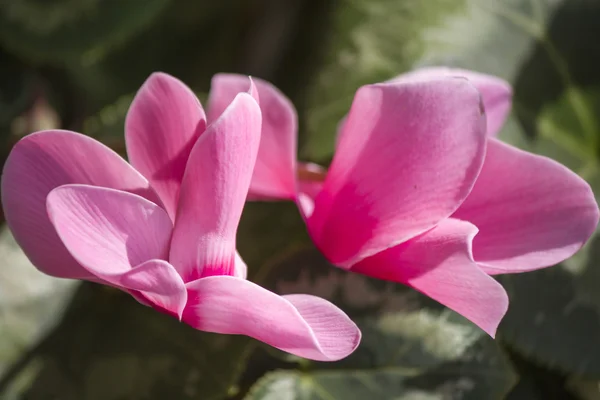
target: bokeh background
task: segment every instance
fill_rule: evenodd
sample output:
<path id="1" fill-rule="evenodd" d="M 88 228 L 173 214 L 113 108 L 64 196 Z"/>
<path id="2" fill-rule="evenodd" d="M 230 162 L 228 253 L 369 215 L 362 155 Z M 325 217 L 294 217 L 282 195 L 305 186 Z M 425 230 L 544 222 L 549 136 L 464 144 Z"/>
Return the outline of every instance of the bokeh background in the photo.
<path id="1" fill-rule="evenodd" d="M 300 112 L 300 158 L 327 164 L 332 154 L 336 124 L 348 109 L 357 88 L 426 65 L 450 65 L 497 75 L 512 83 L 515 93 L 513 111 L 499 138 L 531 151 L 552 157 L 579 173 L 600 193 L 600 0 L 21 0 L 0 0 L 0 156 L 3 161 L 18 138 L 38 129 L 61 128 L 84 132 L 124 154 L 123 120 L 134 93 L 152 71 L 165 71 L 183 80 L 204 100 L 215 72 L 238 72 L 269 79 L 290 97 Z M 508 399 L 513 400 L 600 400 L 600 239 L 593 239 L 582 252 L 559 266 L 527 274 L 499 277 L 512 302 L 495 341 L 458 315 L 407 288 L 331 269 L 311 245 L 294 204 L 250 204 L 246 207 L 239 233 L 239 250 L 249 265 L 250 278 L 280 293 L 301 291 L 329 298 L 349 313 L 360 325 L 365 336 L 359 350 L 343 362 L 328 364 L 296 359 L 245 338 L 201 333 L 155 312 L 113 289 L 45 277 L 31 266 L 3 224 L 0 230 L 0 399 L 113 400 L 195 399 L 295 400 L 462 400 Z"/>

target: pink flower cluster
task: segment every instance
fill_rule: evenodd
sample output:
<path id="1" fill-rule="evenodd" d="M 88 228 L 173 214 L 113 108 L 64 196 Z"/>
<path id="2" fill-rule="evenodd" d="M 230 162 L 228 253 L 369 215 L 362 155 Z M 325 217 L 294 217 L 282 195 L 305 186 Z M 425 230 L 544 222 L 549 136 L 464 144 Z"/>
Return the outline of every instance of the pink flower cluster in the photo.
<path id="1" fill-rule="evenodd" d="M 335 156 L 329 168 L 296 161 L 297 125 L 295 110 L 287 98 L 268 82 L 223 73 L 214 77 L 207 114 L 193 93 L 181 82 L 167 74 L 154 73 L 140 89 L 127 115 L 125 130 L 129 163 L 97 141 L 77 133 L 58 130 L 38 132 L 22 138 L 12 150 L 3 170 L 1 193 L 7 222 L 20 246 L 39 270 L 55 277 L 87 280 L 123 289 L 140 302 L 175 317 L 202 331 L 247 335 L 298 356 L 325 361 L 339 360 L 353 352 L 360 342 L 360 331 L 344 312 L 323 298 L 301 294 L 279 296 L 247 280 L 245 263 L 236 251 L 236 233 L 245 200 L 295 200 L 313 241 L 332 264 L 349 271 L 406 284 L 462 314 L 493 336 L 509 302 L 504 289 L 489 275 L 520 272 L 551 266 L 571 256 L 588 240 L 598 223 L 598 207 L 588 184 L 559 163 L 506 145 L 495 138 L 511 107 L 511 87 L 502 80 L 473 72 L 435 68 L 410 73 L 388 82 L 364 86 L 358 90 L 348 115 L 340 122 Z"/>

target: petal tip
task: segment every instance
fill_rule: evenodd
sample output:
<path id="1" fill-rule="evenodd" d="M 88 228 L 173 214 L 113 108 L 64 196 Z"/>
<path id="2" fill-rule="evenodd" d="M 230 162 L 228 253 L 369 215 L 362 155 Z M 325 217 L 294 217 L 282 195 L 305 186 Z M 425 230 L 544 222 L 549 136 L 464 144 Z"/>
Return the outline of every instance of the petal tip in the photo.
<path id="1" fill-rule="evenodd" d="M 299 356 L 319 361 L 330 362 L 338 361 L 347 357 L 355 351 L 361 342 L 362 334 L 359 328 L 349 316 L 331 302 L 317 296 L 298 294 L 281 296 L 295 308 L 306 325 L 312 338 L 313 348 L 297 349 L 297 351 L 290 351 Z"/>
<path id="2" fill-rule="evenodd" d="M 172 75 L 165 72 L 159 71 L 155 71 L 150 74 L 146 80 L 146 82 L 157 80 L 174 81 L 179 82 L 177 83 L 182 83 L 179 79 Z"/>
<path id="3" fill-rule="evenodd" d="M 351 355 L 359 346 L 361 342 L 362 338 L 362 333 L 358 326 L 352 321 L 348 318 L 351 324 L 354 331 L 351 335 L 348 336 L 347 342 L 347 346 L 343 348 L 344 349 L 330 357 L 327 361 L 331 362 L 338 361 L 347 357 Z"/>
<path id="4" fill-rule="evenodd" d="M 487 323 L 479 325 L 489 336 L 495 339 L 500 324 L 502 320 L 506 314 L 508 310 L 509 304 L 509 299 L 508 295 L 506 291 L 501 284 L 496 281 L 497 289 L 495 294 L 491 293 L 490 296 L 495 296 L 496 298 L 493 302 L 496 306 L 495 312 L 489 313 L 491 314 Z"/>
<path id="5" fill-rule="evenodd" d="M 221 86 L 226 88 L 231 86 L 238 87 L 252 79 L 252 77 L 248 75 L 232 73 L 225 72 L 221 72 L 213 75 L 211 79 L 211 88 L 213 88 Z"/>
<path id="6" fill-rule="evenodd" d="M 258 91 L 253 79 L 252 76 L 248 76 L 249 82 L 249 86 L 248 93 L 258 102 L 259 102 Z"/>

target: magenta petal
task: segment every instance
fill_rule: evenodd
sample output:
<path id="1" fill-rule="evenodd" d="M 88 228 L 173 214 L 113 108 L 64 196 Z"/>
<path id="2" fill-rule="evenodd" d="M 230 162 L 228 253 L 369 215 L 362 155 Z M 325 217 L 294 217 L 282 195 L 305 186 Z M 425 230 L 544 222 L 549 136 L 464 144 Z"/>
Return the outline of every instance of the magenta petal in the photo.
<path id="1" fill-rule="evenodd" d="M 443 221 L 435 228 L 408 242 L 384 251 L 366 259 L 354 266 L 352 270 L 375 278 L 398 282 L 408 285 L 466 317 L 494 337 L 498 324 L 508 309 L 508 297 L 502 286 L 480 269 L 474 261 L 471 250 L 472 239 L 477 233 L 477 228 L 470 223 L 450 218 Z"/>
<path id="2" fill-rule="evenodd" d="M 232 275 L 234 271 L 235 247 L 235 237 L 240 218 L 247 195 L 260 140 L 261 118 L 260 108 L 249 93 L 240 93 L 221 116 L 211 124 L 197 142 L 192 150 L 183 180 L 170 255 L 170 260 L 186 282 L 194 280 L 202 276 L 218 274 Z"/>
<path id="3" fill-rule="evenodd" d="M 473 243 L 475 260 L 490 274 L 526 271 L 553 265 L 573 255 L 589 238 L 597 227 L 599 215 L 598 207 L 590 187 L 585 181 L 562 165 L 550 159 L 523 151 L 491 138 L 482 171 L 472 192 L 453 216 L 471 222 L 480 229 Z"/>
<path id="4" fill-rule="evenodd" d="M 343 311 L 324 299 L 308 295 L 297 295 L 279 296 L 249 281 L 229 276 L 214 276 L 201 279 L 187 284 L 190 299 L 182 320 L 200 330 L 218 333 L 247 335 L 279 349 L 301 357 L 321 361 L 334 361 L 344 358 L 353 352 L 359 344 L 361 336 L 359 329 Z"/>
<path id="5" fill-rule="evenodd" d="M 295 109 L 289 99 L 275 87 L 271 84 L 261 79 L 253 78 L 262 114 L 262 130 L 260 146 L 250 189 L 249 198 L 256 199 L 291 199 L 295 197 L 297 138 L 297 118 Z M 218 74 L 213 77 L 210 95 L 208 115 L 210 121 L 215 120 L 231 102 L 238 93 L 247 91 L 250 84 L 247 76 L 232 74 Z"/>
<path id="6" fill-rule="evenodd" d="M 175 315 L 181 319 L 185 307 L 187 303 L 187 290 L 183 281 L 173 266 L 163 260 L 154 259 L 145 262 L 123 273 L 110 277 L 115 286 L 126 289 L 129 291 L 137 291 L 136 298 L 140 295 L 143 297 L 144 303 L 150 303 L 159 309 Z"/>
<path id="7" fill-rule="evenodd" d="M 178 79 L 163 73 L 154 73 L 146 81 L 138 92 L 129 110 L 125 125 L 127 150 L 131 164 L 147 178 L 160 197 L 169 215 L 174 219 L 181 182 L 189 155 L 193 145 L 206 126 L 206 118 L 200 103 L 192 91 Z"/>
<path id="8" fill-rule="evenodd" d="M 48 196 L 48 214 L 60 238 L 77 261 L 100 281 L 128 291 L 145 303 L 150 303 L 160 309 L 180 317 L 187 301 L 187 293 L 184 283 L 174 268 L 165 261 L 156 259 L 166 257 L 172 224 L 166 212 L 155 204 L 134 194 L 116 190 L 84 185 L 65 185 L 53 190 Z"/>
<path id="9" fill-rule="evenodd" d="M 416 70 L 406 74 L 401 75 L 391 81 L 396 81 L 409 80 L 417 78 L 431 78 L 447 76 L 463 77 L 468 79 L 480 92 L 484 106 L 487 119 L 487 134 L 495 137 L 502 127 L 510 111 L 512 104 L 512 89 L 509 83 L 504 80 L 497 77 L 463 69 L 440 67 L 429 67 Z"/>
<path id="10" fill-rule="evenodd" d="M 477 90 L 464 79 L 445 78 L 406 83 L 369 85 L 358 90 L 343 130 L 336 153 L 322 190 L 316 198 L 314 211 L 308 222 L 309 230 L 314 241 L 332 263 L 348 267 L 363 258 L 411 238 L 431 228 L 442 219 L 452 214 L 470 192 L 481 167 L 485 152 L 485 122 Z"/>
<path id="11" fill-rule="evenodd" d="M 149 187 L 149 183 L 121 157 L 109 148 L 90 138 L 74 132 L 55 130 L 34 133 L 21 139 L 13 148 L 4 166 L 1 191 L 4 211 L 7 222 L 17 241 L 34 265 L 44 273 L 58 277 L 88 279 L 93 277 L 76 262 L 63 245 L 48 218 L 46 210 L 46 197 L 52 189 L 65 184 L 77 183 L 103 186 L 137 193 L 153 201 L 158 201 L 156 196 Z"/>
<path id="12" fill-rule="evenodd" d="M 128 271 L 133 267 L 152 259 L 165 259 L 167 255 L 172 225 L 169 217 L 161 207 L 137 195 L 117 190 L 85 185 L 64 185 L 50 192 L 47 202 L 48 214 L 61 240 L 76 260 L 92 274 L 108 282 L 113 282 L 113 277 Z"/>

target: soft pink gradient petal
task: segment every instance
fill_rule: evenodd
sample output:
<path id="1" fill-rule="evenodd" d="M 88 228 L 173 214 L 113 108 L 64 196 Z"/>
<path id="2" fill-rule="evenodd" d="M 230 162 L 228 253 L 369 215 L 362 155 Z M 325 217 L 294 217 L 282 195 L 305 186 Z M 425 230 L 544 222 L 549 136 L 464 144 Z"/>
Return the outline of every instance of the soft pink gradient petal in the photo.
<path id="1" fill-rule="evenodd" d="M 123 273 L 111 277 L 112 283 L 119 288 L 124 288 L 130 291 L 137 291 L 136 298 L 141 295 L 145 303 L 149 303 L 159 309 L 175 315 L 180 319 L 187 303 L 187 290 L 183 281 L 173 266 L 163 260 L 153 259 L 145 262 Z"/>
<path id="2" fill-rule="evenodd" d="M 487 118 L 487 132 L 489 136 L 496 136 L 502 127 L 510 111 L 512 104 L 512 89 L 510 84 L 501 78 L 473 71 L 455 68 L 439 67 L 426 67 L 396 77 L 390 82 L 411 80 L 417 78 L 430 78 L 446 76 L 464 77 L 470 81 L 478 90 L 481 94 Z"/>
<path id="3" fill-rule="evenodd" d="M 186 282 L 210 275 L 234 275 L 235 243 L 235 236 L 247 194 L 260 141 L 261 113 L 258 105 L 249 93 L 239 93 L 219 119 L 211 123 L 192 150 L 183 180 L 170 255 L 170 260 Z"/>
<path id="4" fill-rule="evenodd" d="M 480 269 L 474 261 L 472 254 L 472 239 L 477 233 L 477 228 L 470 223 L 450 218 L 443 221 L 433 229 L 405 243 L 384 251 L 366 259 L 352 267 L 352 271 L 381 279 L 402 283 L 412 287 L 469 319 L 493 337 L 502 318 L 507 311 L 508 297 L 502 286 Z"/>
<path id="5" fill-rule="evenodd" d="M 297 115 L 294 107 L 288 98 L 270 83 L 260 79 L 252 78 L 257 90 L 257 96 L 262 113 L 262 131 L 259 151 L 250 188 L 249 199 L 294 199 L 296 190 L 296 178 L 295 174 L 297 146 Z M 218 74 L 213 77 L 209 101 L 209 107 L 208 111 L 209 121 L 214 121 L 231 102 L 238 93 L 248 91 L 249 81 L 248 76 L 232 74 Z"/>
<path id="6" fill-rule="evenodd" d="M 344 358 L 353 352 L 359 344 L 361 335 L 357 327 L 343 311 L 324 299 L 308 295 L 295 295 L 279 296 L 251 282 L 230 276 L 214 276 L 201 279 L 187 284 L 190 299 L 182 320 L 199 330 L 227 334 L 243 334 L 264 342 L 279 349 L 301 357 L 321 361 L 334 361 Z"/>
<path id="7" fill-rule="evenodd" d="M 80 134 L 67 131 L 54 130 L 34 133 L 23 138 L 13 148 L 4 166 L 1 185 L 2 203 L 7 222 L 17 241 L 33 264 L 44 273 L 62 278 L 89 279 L 94 278 L 73 259 L 58 237 L 47 215 L 46 208 L 46 197 L 52 189 L 65 184 L 80 183 L 108 187 L 137 193 L 153 201 L 159 201 L 155 193 L 150 189 L 148 181 L 116 153 L 99 142 Z"/>
<path id="8" fill-rule="evenodd" d="M 125 135 L 128 155 L 131 164 L 147 178 L 160 197 L 170 217 L 174 220 L 182 177 L 192 147 L 207 125 L 204 111 L 198 99 L 188 87 L 177 79 L 164 73 L 154 73 L 146 81 L 138 92 L 127 115 L 125 126 Z"/>
<path id="9" fill-rule="evenodd" d="M 77 261 L 93 275 L 114 286 L 127 290 L 140 291 L 146 299 L 163 308 L 180 315 L 183 310 L 187 296 L 183 281 L 172 266 L 160 259 L 166 258 L 172 226 L 171 220 L 163 209 L 155 204 L 137 195 L 117 190 L 85 185 L 65 185 L 51 191 L 47 200 L 48 215 L 63 243 Z"/>
<path id="10" fill-rule="evenodd" d="M 155 204 L 137 195 L 117 190 L 85 185 L 65 185 L 51 191 L 47 200 L 48 215 L 62 241 L 70 252 L 86 269 L 100 277 L 104 274 L 123 273 L 140 264 L 151 259 L 166 259 L 173 224 L 164 210 Z"/>
<path id="11" fill-rule="evenodd" d="M 473 242 L 475 259 L 488 274 L 521 272 L 550 266 L 562 261 L 577 252 L 593 233 L 598 223 L 598 206 L 591 189 L 585 181 L 562 165 L 550 159 L 523 151 L 492 138 L 489 142 L 485 163 L 475 186 L 467 199 L 455 213 L 454 217 L 469 221 L 477 226 L 480 231 Z"/>
<path id="12" fill-rule="evenodd" d="M 452 214 L 470 192 L 481 167 L 485 152 L 485 119 L 477 90 L 463 78 L 444 78 L 394 84 L 377 84 L 363 87 L 357 92 L 334 158 L 322 190 L 316 198 L 314 211 L 308 221 L 309 232 L 316 244 L 332 263 L 342 267 L 348 267 L 365 257 L 407 240 L 433 227 L 436 223 Z"/>

